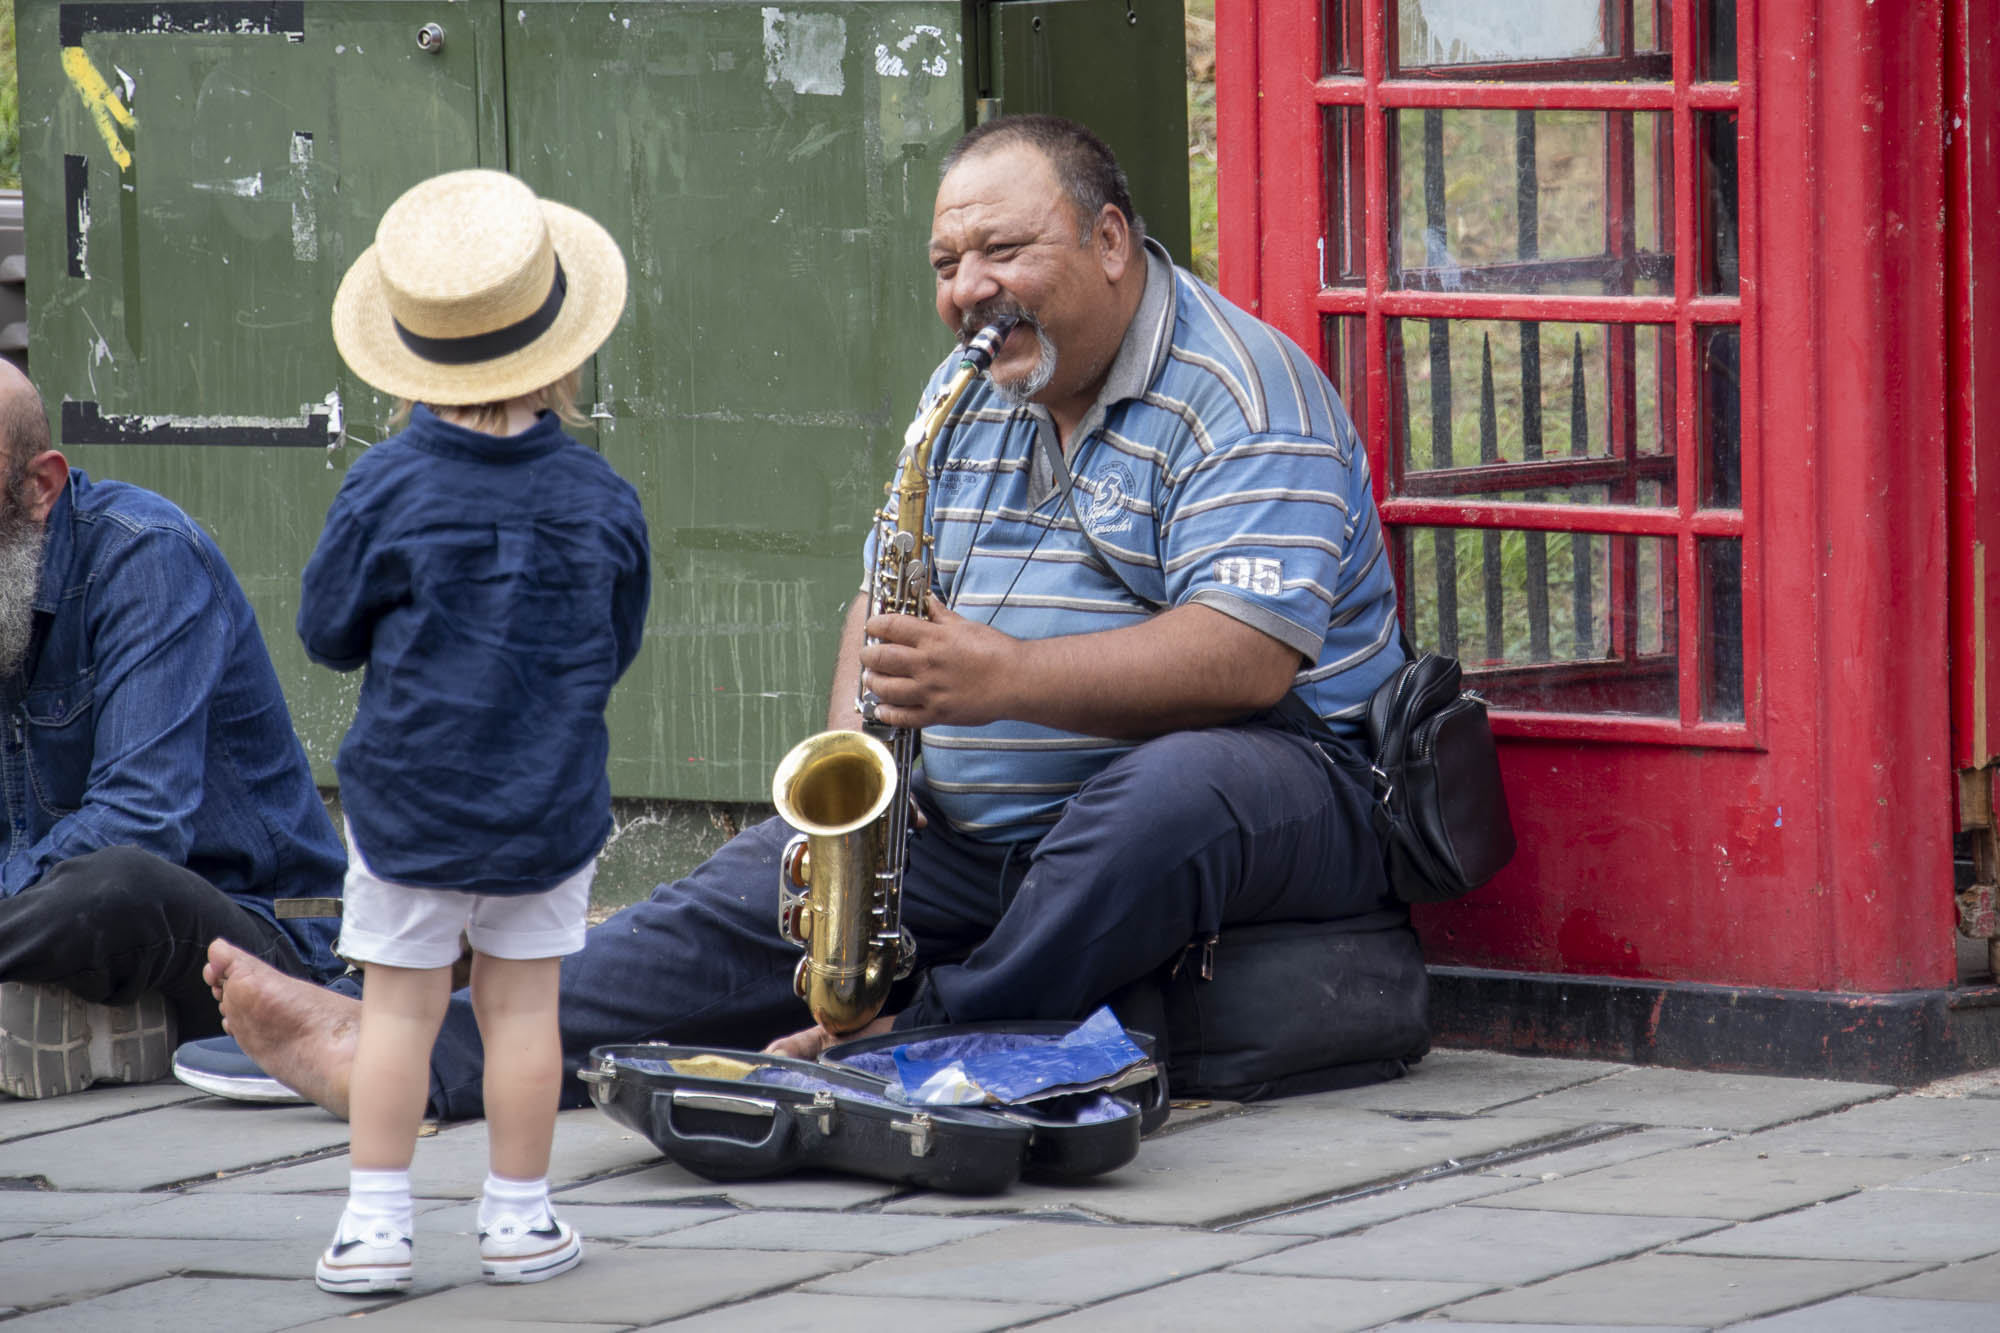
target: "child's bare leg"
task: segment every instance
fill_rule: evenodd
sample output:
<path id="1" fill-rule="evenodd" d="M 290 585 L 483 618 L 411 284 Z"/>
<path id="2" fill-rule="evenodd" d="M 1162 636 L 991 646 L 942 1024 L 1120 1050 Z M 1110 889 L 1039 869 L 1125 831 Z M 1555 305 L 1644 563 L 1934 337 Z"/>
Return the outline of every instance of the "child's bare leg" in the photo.
<path id="1" fill-rule="evenodd" d="M 429 1057 L 450 998 L 450 968 L 410 969 L 371 963 L 366 965 L 359 1035 L 352 1069 L 349 1108 L 352 1165 L 359 1169 L 407 1169 L 411 1162 L 429 1091 Z"/>
<path id="2" fill-rule="evenodd" d="M 483 1086 L 489 1137 L 490 1169 L 495 1175 L 516 1180 L 538 1179 L 547 1175 L 562 1074 L 562 1055 L 557 1016 L 560 958 L 515 960 L 475 953 L 472 970 L 472 1002 L 485 1052 Z"/>

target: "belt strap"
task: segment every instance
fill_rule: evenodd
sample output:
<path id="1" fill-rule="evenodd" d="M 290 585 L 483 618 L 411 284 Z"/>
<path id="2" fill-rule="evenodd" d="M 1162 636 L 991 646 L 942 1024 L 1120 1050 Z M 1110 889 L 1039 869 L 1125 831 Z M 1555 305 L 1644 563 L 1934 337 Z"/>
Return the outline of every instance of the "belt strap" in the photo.
<path id="1" fill-rule="evenodd" d="M 316 918 L 338 917 L 342 916 L 342 899 L 335 897 L 293 897 L 274 900 L 275 916 L 279 919 Z"/>

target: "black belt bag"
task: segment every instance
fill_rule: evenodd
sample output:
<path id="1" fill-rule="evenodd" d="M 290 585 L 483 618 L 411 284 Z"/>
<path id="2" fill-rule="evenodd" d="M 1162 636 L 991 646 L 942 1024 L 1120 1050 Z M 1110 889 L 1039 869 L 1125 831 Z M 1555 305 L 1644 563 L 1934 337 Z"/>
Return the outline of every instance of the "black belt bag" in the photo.
<path id="1" fill-rule="evenodd" d="M 1372 695 L 1367 714 L 1367 732 L 1375 797 L 1374 826 L 1383 846 L 1390 883 L 1398 897 L 1408 903 L 1444 901 L 1462 896 L 1490 880 L 1514 855 L 1516 843 L 1484 699 L 1461 689 L 1461 667 L 1456 660 L 1427 652 L 1404 665 Z"/>

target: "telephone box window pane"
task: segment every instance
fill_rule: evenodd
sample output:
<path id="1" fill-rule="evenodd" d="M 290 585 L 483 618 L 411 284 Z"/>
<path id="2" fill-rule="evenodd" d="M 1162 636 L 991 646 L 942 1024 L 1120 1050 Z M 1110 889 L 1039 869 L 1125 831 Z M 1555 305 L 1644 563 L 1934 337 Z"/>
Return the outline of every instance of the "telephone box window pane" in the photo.
<path id="1" fill-rule="evenodd" d="M 1536 0 L 1530 3 L 1496 3 L 1492 0 L 1399 0 L 1397 7 L 1397 62 L 1400 68 L 1561 61 L 1610 55 L 1604 0 Z"/>
<path id="2" fill-rule="evenodd" d="M 1320 263 L 1321 286 L 1358 285 L 1366 280 L 1363 155 L 1363 114 L 1358 107 L 1330 107 L 1324 112 L 1325 196 L 1327 209 Z"/>
<path id="3" fill-rule="evenodd" d="M 1700 0 L 1696 12 L 1700 32 L 1698 45 L 1699 67 L 1698 76 L 1702 81 L 1733 82 L 1737 80 L 1737 0 Z"/>
<path id="4" fill-rule="evenodd" d="M 1735 539 L 1701 539 L 1697 545 L 1702 582 L 1701 646 L 1702 716 L 1711 721 L 1743 721 L 1746 712 L 1743 661 L 1741 541 Z"/>
<path id="5" fill-rule="evenodd" d="M 1668 0 L 1400 0 L 1390 8 L 1390 60 L 1394 73 L 1404 76 L 1490 80 L 1664 81 L 1672 78 Z"/>
<path id="6" fill-rule="evenodd" d="M 1738 292 L 1738 178 L 1737 116 L 1736 112 L 1697 112 L 1695 118 L 1701 182 L 1701 252 L 1700 261 L 1701 289 L 1704 293 L 1733 295 Z"/>
<path id="7" fill-rule="evenodd" d="M 1321 25 L 1323 40 L 1322 71 L 1329 75 L 1357 75 L 1362 71 L 1362 36 L 1361 29 L 1362 7 L 1368 0 L 1324 0 Z"/>
<path id="8" fill-rule="evenodd" d="M 1701 476 L 1701 502 L 1704 507 L 1738 508 L 1741 504 L 1741 335 L 1737 326 L 1698 327 L 1695 337 L 1699 361 L 1700 427 L 1703 437 Z"/>
<path id="9" fill-rule="evenodd" d="M 1589 533 L 1403 527 L 1396 530 L 1402 577 L 1403 614 L 1413 641 L 1461 658 L 1469 684 L 1498 708 L 1577 713 L 1676 716 L 1678 711 L 1678 678 L 1672 639 L 1675 598 L 1672 538 Z"/>
<path id="10" fill-rule="evenodd" d="M 1387 321 L 1390 416 L 1400 451 L 1400 474 L 1392 487 L 1398 496 L 1661 506 L 1675 505 L 1674 347 L 1672 326 L 1414 319 Z"/>
<path id="11" fill-rule="evenodd" d="M 1671 294 L 1673 277 L 1671 115 L 1663 112 L 1546 111 L 1431 108 L 1390 111 L 1391 285 L 1435 291 L 1620 294 Z"/>
<path id="12" fill-rule="evenodd" d="M 1327 316 L 1322 319 L 1322 334 L 1325 359 L 1322 365 L 1363 442 L 1369 439 L 1366 416 L 1367 410 L 1365 320 L 1362 316 Z"/>

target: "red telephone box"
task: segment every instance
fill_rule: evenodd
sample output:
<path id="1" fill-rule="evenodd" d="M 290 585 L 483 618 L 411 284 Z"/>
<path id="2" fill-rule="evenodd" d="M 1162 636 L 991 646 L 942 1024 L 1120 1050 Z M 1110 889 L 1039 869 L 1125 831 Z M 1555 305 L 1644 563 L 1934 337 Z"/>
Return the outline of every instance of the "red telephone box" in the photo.
<path id="1" fill-rule="evenodd" d="M 1411 636 L 1459 657 L 1491 706 L 1522 850 L 1494 885 L 1421 915 L 1440 1041 L 1671 1063 L 1912 1081 L 2000 1059 L 2000 990 L 1993 977 L 1991 764 L 2000 752 L 2000 637 L 2000 318 L 1975 277 L 1979 260 L 1997 257 L 1991 0 L 1224 0 L 1216 7 L 1223 290 L 1318 353 L 1368 443 Z"/>

